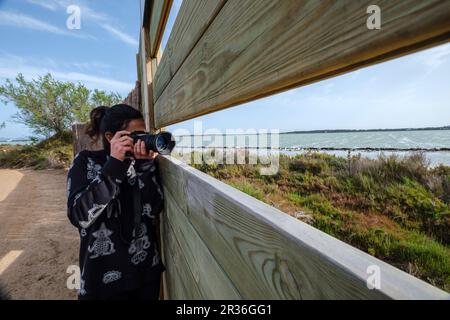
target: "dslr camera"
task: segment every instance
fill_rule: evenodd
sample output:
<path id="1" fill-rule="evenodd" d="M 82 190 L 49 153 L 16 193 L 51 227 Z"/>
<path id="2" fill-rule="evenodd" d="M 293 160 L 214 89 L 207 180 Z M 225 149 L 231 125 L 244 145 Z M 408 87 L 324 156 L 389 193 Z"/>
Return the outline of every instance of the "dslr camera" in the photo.
<path id="1" fill-rule="evenodd" d="M 147 151 L 152 151 L 157 152 L 162 155 L 166 155 L 170 154 L 175 146 L 175 140 L 173 136 L 170 132 L 162 132 L 155 134 L 151 134 L 147 132 L 141 131 L 134 131 L 129 135 L 133 140 L 134 144 L 139 140 L 144 141 L 145 145 Z"/>

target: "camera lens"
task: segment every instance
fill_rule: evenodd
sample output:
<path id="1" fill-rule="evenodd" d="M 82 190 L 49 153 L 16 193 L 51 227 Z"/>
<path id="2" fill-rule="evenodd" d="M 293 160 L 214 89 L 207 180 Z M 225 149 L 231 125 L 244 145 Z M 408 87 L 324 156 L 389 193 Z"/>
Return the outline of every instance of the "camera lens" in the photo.
<path id="1" fill-rule="evenodd" d="M 170 154 L 175 146 L 175 141 L 171 133 L 167 132 L 159 132 L 155 137 L 154 144 L 153 144 L 157 152 L 163 155 L 167 155 Z"/>
<path id="2" fill-rule="evenodd" d="M 154 151 L 159 153 L 163 155 L 167 155 L 171 153 L 171 152 L 175 146 L 175 141 L 171 133 L 167 132 L 161 132 L 156 135 L 140 131 L 136 131 L 129 134 L 133 139 L 135 144 L 139 140 L 144 141 L 146 149 Z"/>
<path id="3" fill-rule="evenodd" d="M 162 151 L 167 148 L 167 143 L 165 137 L 162 135 L 158 135 L 156 138 L 155 145 L 158 152 Z"/>

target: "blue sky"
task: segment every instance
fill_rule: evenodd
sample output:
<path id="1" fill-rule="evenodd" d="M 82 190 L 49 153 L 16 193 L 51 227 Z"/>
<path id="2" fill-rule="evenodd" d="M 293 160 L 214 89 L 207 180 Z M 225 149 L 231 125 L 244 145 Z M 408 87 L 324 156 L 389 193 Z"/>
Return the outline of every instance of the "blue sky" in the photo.
<path id="1" fill-rule="evenodd" d="M 304 130 L 350 128 L 387 128 L 450 125 L 450 43 L 412 55 L 327 80 L 198 118 L 203 121 L 203 128 L 216 128 L 220 130 L 241 128 L 293 130 Z M 135 55 L 138 49 L 140 0 L 0 0 L 0 83 L 8 78 L 12 79 L 21 71 L 29 80 L 50 71 L 57 79 L 84 83 L 87 87 L 119 92 L 124 96 L 133 88 L 136 77 Z M 17 111 L 12 104 L 0 105 L 0 123 L 6 120 L 6 128 L 0 130 L 0 137 L 21 137 L 31 135 L 31 131 L 24 126 L 11 121 L 11 117 Z M 70 30 L 66 28 L 67 6 L 77 4 L 81 10 L 81 30 Z M 164 47 L 182 0 L 175 0 L 163 41 Z M 170 131 L 176 128 L 192 128 L 193 120 L 169 127 Z"/>

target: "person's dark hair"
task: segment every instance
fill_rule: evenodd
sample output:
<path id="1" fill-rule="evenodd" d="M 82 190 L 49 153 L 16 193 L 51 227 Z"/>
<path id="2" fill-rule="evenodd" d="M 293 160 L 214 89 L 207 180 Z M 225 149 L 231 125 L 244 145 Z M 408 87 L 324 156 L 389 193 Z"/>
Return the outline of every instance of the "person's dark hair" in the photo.
<path id="1" fill-rule="evenodd" d="M 111 107 L 101 106 L 94 108 L 90 113 L 90 121 L 85 129 L 86 134 L 96 141 L 102 137 L 104 148 L 108 150 L 109 144 L 104 134 L 107 132 L 114 134 L 118 131 L 123 130 L 126 128 L 131 120 L 143 119 L 142 113 L 138 110 L 126 104 L 118 104 Z"/>

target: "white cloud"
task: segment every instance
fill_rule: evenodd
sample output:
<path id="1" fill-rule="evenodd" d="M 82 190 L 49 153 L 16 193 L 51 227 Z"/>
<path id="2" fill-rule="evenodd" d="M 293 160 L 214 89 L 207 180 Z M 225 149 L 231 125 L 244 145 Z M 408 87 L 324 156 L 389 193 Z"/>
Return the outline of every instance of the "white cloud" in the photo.
<path id="1" fill-rule="evenodd" d="M 33 30 L 38 31 L 47 32 L 58 35 L 70 36 L 74 37 L 83 38 L 92 38 L 94 37 L 83 34 L 71 32 L 30 16 L 23 14 L 7 11 L 0 11 L 0 25 L 6 26 L 10 26 Z"/>
<path id="2" fill-rule="evenodd" d="M 139 44 L 136 38 L 128 34 L 113 26 L 114 20 L 109 16 L 100 12 L 94 10 L 86 5 L 80 5 L 81 11 L 82 19 L 86 19 L 92 21 L 96 23 L 106 31 L 108 32 L 117 39 L 127 44 L 137 47 Z"/>
<path id="3" fill-rule="evenodd" d="M 27 80 L 35 79 L 48 73 L 50 73 L 57 79 L 65 81 L 80 82 L 89 88 L 94 89 L 100 89 L 110 91 L 116 91 L 123 95 L 125 95 L 134 88 L 134 84 L 115 80 L 87 73 L 70 70 L 69 71 L 56 68 L 59 64 L 50 59 L 46 59 L 26 58 L 1 52 L 0 57 L 0 79 L 4 81 L 6 78 L 14 79 L 18 73 L 22 73 Z M 99 63 L 95 62 L 90 63 L 86 62 L 83 66 L 96 65 Z M 72 65 L 76 66 L 76 63 L 66 64 L 66 66 Z M 35 63 L 40 60 L 40 65 Z"/>
<path id="4" fill-rule="evenodd" d="M 52 11 L 56 11 L 58 9 L 59 5 L 54 1 L 33 0 L 27 0 L 28 3 L 40 6 L 44 8 Z"/>
<path id="5" fill-rule="evenodd" d="M 66 63 L 70 66 L 76 67 L 77 68 L 81 70 L 92 70 L 93 68 L 100 69 L 107 69 L 111 68 L 111 65 L 106 64 L 102 62 L 94 61 L 90 61 L 92 62 L 74 62 Z"/>
<path id="6" fill-rule="evenodd" d="M 419 53 L 415 56 L 416 60 L 421 63 L 430 68 L 434 69 L 439 67 L 446 62 L 450 61 L 450 44 L 445 44 L 440 46 L 429 49 Z"/>
<path id="7" fill-rule="evenodd" d="M 0 11 L 0 25 L 13 26 L 30 29 L 49 32 L 51 33 L 64 35 L 67 34 L 67 31 L 45 22 L 26 15 L 17 13 L 11 12 Z"/>
<path id="8" fill-rule="evenodd" d="M 68 81 L 76 82 L 80 82 L 84 84 L 88 87 L 93 88 L 102 89 L 110 91 L 128 92 L 132 90 L 134 86 L 133 84 L 96 76 L 83 73 L 75 72 L 68 72 L 50 71 L 55 78 Z"/>
<path id="9" fill-rule="evenodd" d="M 115 19 L 106 14 L 96 11 L 83 2 L 81 1 L 55 0 L 43 0 L 38 2 L 37 0 L 28 0 L 29 3 L 39 5 L 50 10 L 54 11 L 56 10 L 52 8 L 59 8 L 64 10 L 64 12 L 69 5 L 76 5 L 80 7 L 81 19 L 95 23 L 101 27 L 115 38 L 125 43 L 136 47 L 138 46 L 138 42 L 136 38 L 126 33 L 118 28 L 113 26 Z"/>
<path id="10" fill-rule="evenodd" d="M 139 44 L 137 40 L 131 36 L 127 34 L 108 24 L 101 24 L 101 27 L 105 29 L 105 30 L 109 32 L 113 35 L 118 39 L 126 43 L 134 46 L 138 46 L 138 44 Z"/>
<path id="11" fill-rule="evenodd" d="M 91 21 L 98 22 L 104 22 L 111 21 L 111 17 L 106 14 L 96 11 L 84 4 L 78 3 L 77 5 L 80 7 L 82 16 L 84 18 L 86 18 Z M 65 1 L 65 3 L 64 7 L 66 7 L 72 3 L 73 2 L 67 1 Z"/>

